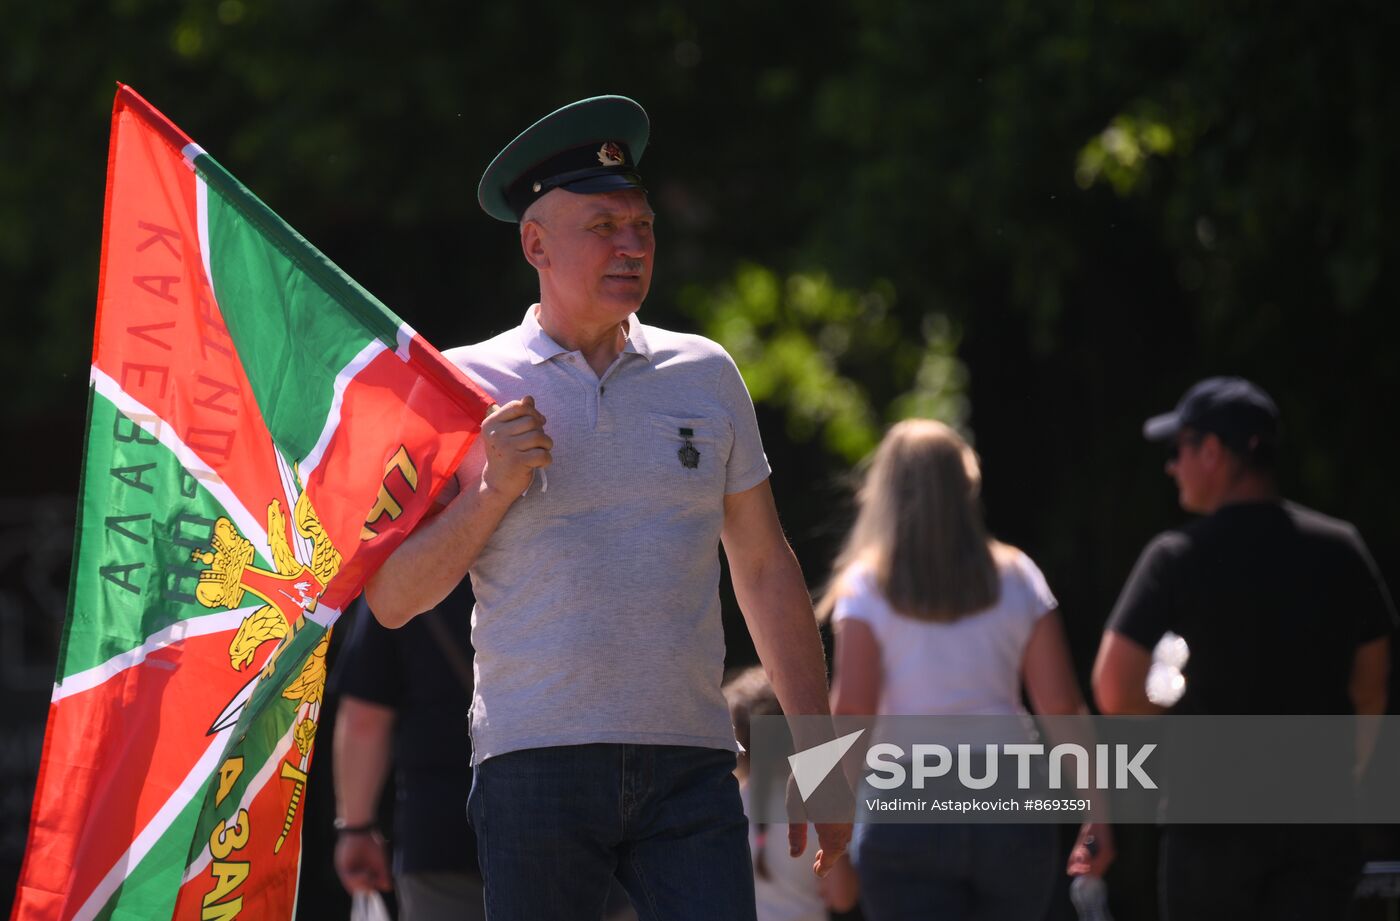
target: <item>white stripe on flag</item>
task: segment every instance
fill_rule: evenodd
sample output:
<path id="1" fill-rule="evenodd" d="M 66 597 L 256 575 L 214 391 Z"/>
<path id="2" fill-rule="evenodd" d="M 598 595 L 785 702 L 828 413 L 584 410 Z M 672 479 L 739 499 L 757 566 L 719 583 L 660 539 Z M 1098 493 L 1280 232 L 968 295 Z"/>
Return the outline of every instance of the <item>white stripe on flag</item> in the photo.
<path id="1" fill-rule="evenodd" d="M 297 560 L 304 566 L 310 566 L 314 551 L 314 544 L 311 539 L 302 535 L 295 525 L 296 506 L 302 492 L 296 481 L 297 477 L 279 448 L 274 443 L 274 450 L 280 479 L 284 494 L 284 506 L 286 517 L 292 524 L 290 545 Z"/>
<path id="2" fill-rule="evenodd" d="M 410 344 L 417 333 L 407 324 L 401 322 L 398 328 L 396 336 L 397 346 L 395 353 L 400 359 L 406 363 L 410 360 Z"/>
<path id="3" fill-rule="evenodd" d="M 332 400 L 324 427 L 314 447 L 297 467 L 303 483 L 309 481 L 321 461 L 332 437 L 339 426 L 344 393 L 352 379 L 387 348 L 377 339 L 373 339 L 336 375 Z"/>
<path id="4" fill-rule="evenodd" d="M 131 872 L 135 870 L 153 847 L 168 830 L 191 799 L 202 796 L 212 775 L 223 755 L 228 729 L 215 735 L 197 762 L 167 801 L 136 837 L 126 852 L 122 854 L 73 917 L 73 921 L 88 921 L 97 915 Z"/>
<path id="5" fill-rule="evenodd" d="M 198 144 L 192 142 L 185 145 L 182 149 L 181 154 L 187 165 L 193 169 L 194 162 L 197 157 L 206 153 Z"/>
<path id="6" fill-rule="evenodd" d="M 269 564 L 272 559 L 264 524 L 252 516 L 233 492 L 198 454 L 175 435 L 173 428 L 138 400 L 123 391 L 116 381 L 94 365 L 91 370 L 91 381 L 97 392 L 113 404 L 118 410 L 172 452 L 180 463 L 225 509 L 233 523 L 246 539 L 253 543 L 255 549 Z"/>
<path id="7" fill-rule="evenodd" d="M 298 912 L 300 889 L 300 883 L 302 866 L 305 850 L 299 847 L 297 854 L 297 866 L 295 880 L 294 898 L 290 917 L 294 919 L 298 917 Z"/>
<path id="8" fill-rule="evenodd" d="M 314 611 L 305 611 L 304 615 L 307 620 L 325 628 L 329 628 L 335 624 L 342 612 L 340 609 L 332 608 L 323 604 L 318 604 Z"/>
<path id="9" fill-rule="evenodd" d="M 140 665 L 150 654 L 187 639 L 238 629 L 244 616 L 260 607 L 261 603 L 236 610 L 218 612 L 179 621 L 148 637 L 141 646 L 125 651 L 98 665 L 70 676 L 54 685 L 52 700 L 55 704 L 63 699 L 95 688 L 124 670 Z"/>
<path id="10" fill-rule="evenodd" d="M 206 277 L 206 283 L 211 299 L 215 299 L 212 273 L 208 224 L 208 188 L 204 180 L 196 172 L 197 231 L 202 261 Z M 186 150 L 192 147 L 198 145 L 189 145 Z"/>
<path id="11" fill-rule="evenodd" d="M 278 741 L 267 759 L 246 786 L 237 808 L 228 810 L 228 815 L 236 815 L 239 809 L 248 809 L 256 797 L 277 772 L 287 752 L 292 746 L 296 720 L 294 719 L 285 734 Z M 182 880 L 182 886 L 203 872 L 213 858 L 207 841 L 199 854 L 187 868 Z"/>

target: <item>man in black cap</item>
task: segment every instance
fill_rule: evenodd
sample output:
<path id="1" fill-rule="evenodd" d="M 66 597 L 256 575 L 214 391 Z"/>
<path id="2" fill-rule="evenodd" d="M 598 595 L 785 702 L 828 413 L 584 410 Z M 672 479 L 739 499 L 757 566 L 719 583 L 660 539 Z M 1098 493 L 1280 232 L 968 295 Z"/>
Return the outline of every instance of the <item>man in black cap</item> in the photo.
<path id="1" fill-rule="evenodd" d="M 1184 693 L 1171 709 L 1174 714 L 1384 714 L 1394 607 L 1366 547 L 1354 526 L 1281 499 L 1273 470 L 1278 444 L 1278 409 L 1266 392 L 1245 379 L 1217 377 L 1193 385 L 1173 411 L 1147 420 L 1144 436 L 1169 446 L 1168 474 L 1176 481 L 1182 509 L 1205 517 L 1157 536 L 1142 553 L 1109 619 L 1094 669 L 1093 686 L 1100 709 L 1106 714 L 1152 714 L 1164 710 L 1147 698 L 1146 681 L 1155 645 L 1168 630 L 1184 638 L 1189 648 Z M 1316 826 L 1167 826 L 1163 835 L 1159 894 L 1166 921 L 1224 919 L 1343 918 L 1362 864 L 1354 829 Z"/>
<path id="2" fill-rule="evenodd" d="M 720 687 L 725 654 L 718 593 L 722 541 L 741 611 L 786 713 L 828 714 L 825 661 L 802 574 L 779 526 L 752 404 L 732 359 L 713 341 L 643 325 L 636 317 L 649 289 L 655 251 L 654 217 L 636 168 L 649 136 L 646 113 L 631 99 L 606 95 L 565 106 L 523 131 L 486 169 L 478 193 L 484 211 L 518 226 L 523 254 L 538 275 L 541 295 L 518 326 L 490 340 L 446 354 L 499 402 L 458 475 L 461 492 L 405 541 L 368 585 L 369 604 L 382 622 L 393 627 L 435 605 L 469 571 L 476 600 L 472 617 L 476 683 L 470 721 L 476 774 L 469 802 L 491 921 L 597 921 L 612 878 L 626 887 L 643 921 L 755 917 L 746 825 L 735 780 L 734 732 Z M 823 876 L 846 849 L 850 824 L 819 825 L 815 870 Z M 806 849 L 806 824 L 795 823 L 789 833 L 794 857 Z"/>

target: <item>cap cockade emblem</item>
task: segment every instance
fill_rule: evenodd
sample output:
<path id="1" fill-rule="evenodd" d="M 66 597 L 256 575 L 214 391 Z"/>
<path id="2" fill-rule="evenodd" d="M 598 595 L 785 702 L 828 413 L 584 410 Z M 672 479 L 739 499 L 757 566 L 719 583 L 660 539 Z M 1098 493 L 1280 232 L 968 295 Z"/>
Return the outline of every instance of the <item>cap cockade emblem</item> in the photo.
<path id="1" fill-rule="evenodd" d="M 623 153 L 620 147 L 615 142 L 606 142 L 599 150 L 597 156 L 600 163 L 606 167 L 612 167 L 624 165 L 625 161 Z"/>

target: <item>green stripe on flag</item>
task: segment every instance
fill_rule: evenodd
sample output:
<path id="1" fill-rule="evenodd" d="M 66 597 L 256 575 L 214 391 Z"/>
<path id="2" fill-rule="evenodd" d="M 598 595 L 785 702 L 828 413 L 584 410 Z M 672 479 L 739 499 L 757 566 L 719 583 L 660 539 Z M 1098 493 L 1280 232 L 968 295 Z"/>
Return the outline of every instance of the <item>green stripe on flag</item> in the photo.
<path id="1" fill-rule="evenodd" d="M 198 603 L 194 594 L 202 565 L 191 560 L 192 551 L 209 549 L 214 522 L 229 512 L 179 461 L 167 447 L 116 409 L 111 401 L 95 392 L 91 396 L 90 427 L 83 474 L 84 490 L 75 548 L 77 552 L 59 670 L 60 681 L 141 645 L 148 637 L 178 621 L 211 613 Z M 268 567 L 260 557 L 255 564 Z"/>
<path id="2" fill-rule="evenodd" d="M 375 338 L 393 351 L 401 321 L 380 302 L 322 254 L 206 153 L 196 158 L 196 169 L 207 185 L 208 252 L 215 296 L 274 440 L 290 458 L 304 459 L 315 445 L 330 412 L 336 375 Z"/>
<path id="3" fill-rule="evenodd" d="M 223 797 L 219 799 L 220 783 L 209 784 L 204 798 L 202 815 L 198 819 L 184 862 L 189 865 L 199 858 L 215 829 L 234 817 L 248 790 L 270 758 L 278 757 L 279 745 L 296 721 L 303 699 L 293 692 L 294 700 L 282 695 L 288 686 L 303 679 L 303 668 L 315 687 L 310 702 L 319 702 L 323 695 L 325 658 L 313 659 L 309 656 L 328 631 L 313 622 L 308 620 L 280 653 L 271 676 L 264 675 L 234 729 L 234 741 L 224 753 L 224 762 L 241 758 L 241 772 L 222 789 Z M 290 750 L 293 762 L 299 760 L 300 752 L 294 739 Z M 274 774 L 266 783 L 287 783 L 286 779 Z M 256 834 L 263 836 L 271 831 L 260 826 Z M 320 725 L 310 724 L 305 727 L 314 734 Z M 284 751 L 278 761 L 288 757 Z"/>
<path id="4" fill-rule="evenodd" d="M 208 842 L 215 827 L 237 815 L 250 786 L 271 760 L 279 763 L 287 755 L 278 748 L 297 715 L 300 702 L 278 697 L 265 708 L 243 741 L 225 752 L 225 757 L 243 757 L 242 771 L 224 792 L 224 797 L 216 806 L 213 800 L 218 788 L 218 764 L 208 781 L 191 797 L 145 857 L 136 864 L 96 916 L 94 921 L 128 921 L 170 916 L 188 866 Z M 308 623 L 306 639 L 316 643 L 324 631 Z M 266 784 L 285 783 L 275 763 Z M 207 866 L 203 871 L 212 889 L 213 881 Z M 239 859 L 250 859 L 258 855 L 240 852 Z M 269 682 L 285 687 L 286 682 Z"/>

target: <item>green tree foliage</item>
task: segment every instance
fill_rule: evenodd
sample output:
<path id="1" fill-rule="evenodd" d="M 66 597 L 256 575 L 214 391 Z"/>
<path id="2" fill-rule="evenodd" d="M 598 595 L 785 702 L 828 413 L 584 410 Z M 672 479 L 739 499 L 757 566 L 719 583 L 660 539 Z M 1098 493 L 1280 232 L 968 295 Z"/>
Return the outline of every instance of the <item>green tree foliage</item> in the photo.
<path id="1" fill-rule="evenodd" d="M 738 353 L 771 421 L 776 484 L 830 482 L 888 421 L 911 412 L 937 414 L 974 430 L 988 469 L 987 501 L 994 527 L 1048 558 L 1093 630 L 1142 537 L 1176 518 L 1169 487 L 1135 433 L 1142 416 L 1169 406 L 1192 379 L 1208 373 L 1244 372 L 1277 393 L 1291 438 L 1284 478 L 1303 499 L 1359 519 L 1388 567 L 1400 567 L 1400 498 L 1384 461 L 1397 447 L 1386 420 L 1400 375 L 1388 352 L 1395 330 L 1397 223 L 1388 219 L 1400 134 L 1390 113 L 1400 82 L 1386 43 L 1399 16 L 1391 5 L 1360 0 L 1262 11 L 1240 4 L 1093 2 L 858 0 L 849 4 L 655 5 L 622 17 L 560 0 L 521 5 L 246 0 L 200 3 L 52 0 L 11 9 L 1 38 L 0 263 L 13 335 L 0 342 L 0 359 L 24 385 L 10 410 L 30 438 L 77 440 L 96 278 L 108 105 L 118 78 L 140 89 L 288 219 L 432 339 L 447 346 L 513 323 L 534 290 L 511 231 L 475 211 L 475 180 L 502 140 L 553 106 L 595 92 L 628 92 L 649 106 L 655 131 L 643 165 L 660 218 L 659 270 L 647 311 L 653 322 L 714 331 Z M 66 490 L 76 475 L 35 455 L 27 476 Z M 820 506 L 791 513 L 794 534 L 825 533 Z M 804 548 L 809 567 L 822 568 L 826 538 Z"/>
<path id="2" fill-rule="evenodd" d="M 32 438 L 77 437 L 96 279 L 108 105 L 116 79 L 132 83 L 338 261 L 437 342 L 448 344 L 493 332 L 517 318 L 534 287 L 510 231 L 475 212 L 475 180 L 502 140 L 551 107 L 593 92 L 627 92 L 644 100 L 656 123 L 644 166 L 660 216 L 660 267 L 647 314 L 656 322 L 701 328 L 751 308 L 746 279 L 770 272 L 776 313 L 745 320 L 765 346 L 744 364 L 789 439 L 769 451 L 806 480 L 838 473 L 887 421 L 912 411 L 942 414 L 975 430 L 988 467 L 988 504 L 995 526 L 1076 570 L 1092 618 L 1100 617 L 1139 537 L 1174 518 L 1169 489 L 1135 435 L 1138 422 L 1204 373 L 1245 372 L 1277 393 L 1292 437 L 1285 475 L 1302 497 L 1358 518 L 1389 566 L 1400 564 L 1400 539 L 1387 530 L 1400 508 L 1384 459 L 1397 447 L 1385 424 L 1400 372 L 1388 353 L 1395 331 L 1395 190 L 1397 68 L 1388 62 L 1396 8 L 1363 0 L 1262 11 L 1246 5 L 1193 3 L 861 0 L 846 4 L 658 5 L 623 16 L 556 0 L 530 5 L 241 0 L 200 3 L 52 0 L 8 10 L 0 71 L 0 263 L 13 335 L 0 342 L 0 360 L 24 383 L 10 413 Z M 27 476 L 67 489 L 76 470 L 35 461 Z M 1090 573 L 1082 545 L 1117 547 Z M 878 317 L 847 306 L 873 295 L 884 304 Z M 813 290 L 817 314 L 803 314 L 795 289 Z"/>
<path id="3" fill-rule="evenodd" d="M 681 290 L 680 304 L 708 335 L 724 345 L 738 363 L 754 401 L 777 405 L 787 416 L 786 434 L 796 443 L 807 443 L 819 434 L 827 450 L 850 466 L 860 461 L 877 445 L 885 423 L 911 416 L 937 418 L 959 427 L 967 421 L 966 368 L 957 357 L 957 338 L 947 317 L 936 315 L 926 318 L 920 340 L 905 339 L 894 314 L 893 289 L 882 283 L 865 292 L 837 288 L 825 274 L 795 273 L 782 280 L 770 270 L 749 263 L 740 267 L 731 280 L 712 290 L 696 285 Z M 882 398 L 892 391 L 899 393 L 891 399 Z"/>

